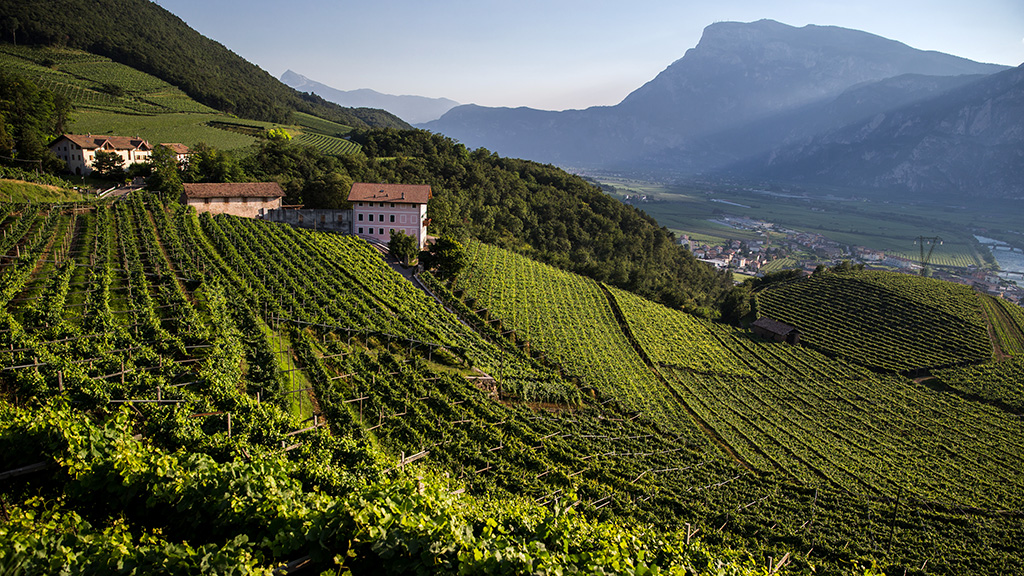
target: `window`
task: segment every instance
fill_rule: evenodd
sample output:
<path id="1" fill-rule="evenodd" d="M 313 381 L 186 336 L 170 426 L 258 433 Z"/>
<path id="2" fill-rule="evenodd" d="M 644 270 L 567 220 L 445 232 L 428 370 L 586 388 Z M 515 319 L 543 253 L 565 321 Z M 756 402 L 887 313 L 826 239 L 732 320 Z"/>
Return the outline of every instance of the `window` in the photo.
<path id="1" fill-rule="evenodd" d="M 372 214 L 368 214 L 368 220 L 372 222 L 373 220 L 374 222 L 374 215 Z"/>
<path id="2" fill-rule="evenodd" d="M 384 214 L 380 214 L 379 216 L 379 220 L 380 222 L 384 222 L 385 221 L 384 216 Z"/>
<path id="3" fill-rule="evenodd" d="M 390 222 L 393 223 L 397 220 L 395 220 L 395 215 L 393 214 L 391 214 L 390 217 Z"/>
<path id="4" fill-rule="evenodd" d="M 380 207 L 384 207 L 385 205 L 385 203 L 383 202 L 381 202 L 379 203 Z"/>
<path id="5" fill-rule="evenodd" d="M 384 234 L 384 229 L 382 228 L 379 229 L 379 234 L 382 235 Z"/>
<path id="6" fill-rule="evenodd" d="M 364 229 L 363 227 L 359 227 L 358 230 L 358 234 L 364 234 Z"/>
<path id="7" fill-rule="evenodd" d="M 205 198 L 204 200 L 204 204 L 209 204 L 210 202 L 210 198 Z"/>
<path id="8" fill-rule="evenodd" d="M 363 206 L 363 202 L 359 202 L 358 205 L 360 207 L 362 207 Z"/>
<path id="9" fill-rule="evenodd" d="M 395 233 L 395 229 L 391 228 L 393 229 L 390 229 L 390 235 L 392 235 L 392 237 Z"/>
<path id="10" fill-rule="evenodd" d="M 390 207 L 393 208 L 395 208 L 395 203 L 390 203 Z"/>
<path id="11" fill-rule="evenodd" d="M 357 220 L 361 222 L 364 220 L 364 216 L 361 212 L 357 217 Z"/>

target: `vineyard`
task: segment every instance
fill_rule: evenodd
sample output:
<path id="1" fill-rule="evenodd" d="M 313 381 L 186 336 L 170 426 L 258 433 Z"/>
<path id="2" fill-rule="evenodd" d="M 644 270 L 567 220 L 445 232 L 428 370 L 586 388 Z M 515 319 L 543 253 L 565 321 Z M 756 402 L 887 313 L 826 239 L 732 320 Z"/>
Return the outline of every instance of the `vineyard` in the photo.
<path id="1" fill-rule="evenodd" d="M 40 86 L 67 97 L 75 107 L 131 114 L 199 113 L 213 114 L 214 110 L 195 101 L 177 88 L 155 77 L 104 57 L 76 50 L 53 48 L 38 48 L 3 45 L 0 49 L 0 69 L 19 74 L 31 79 Z"/>
<path id="2" fill-rule="evenodd" d="M 202 142 L 223 150 L 233 150 L 251 146 L 263 130 L 281 125 L 250 120 L 241 121 L 195 101 L 178 88 L 153 76 L 104 57 L 77 50 L 48 47 L 21 47 L 0 44 L 0 70 L 24 76 L 41 87 L 68 98 L 76 109 L 73 129 L 76 133 L 139 135 L 153 142 L 179 142 L 191 145 Z M 342 138 L 352 128 L 297 111 L 293 131 L 300 132 L 295 141 L 311 146 L 329 154 L 341 155 L 357 153 L 361 149 L 358 144 Z"/>
<path id="3" fill-rule="evenodd" d="M 905 372 L 927 368 L 983 362 L 992 358 L 992 344 L 987 332 L 984 314 L 979 296 L 969 287 L 910 275 L 873 271 L 847 273 L 824 273 L 779 285 L 771 285 L 757 294 L 757 315 L 773 318 L 796 327 L 801 331 L 801 342 L 829 354 L 856 362 L 869 367 L 896 372 Z"/>
<path id="4" fill-rule="evenodd" d="M 79 555 L 75 570 L 199 571 L 201 566 L 250 572 L 298 567 L 365 572 L 515 573 L 607 570 L 645 575 L 647 567 L 733 574 L 788 570 L 862 574 L 872 562 L 893 573 L 1011 573 L 1020 571 L 1022 423 L 1000 409 L 825 357 L 816 351 L 769 344 L 487 245 L 470 243 L 470 267 L 451 285 L 423 273 L 421 290 L 395 272 L 362 240 L 232 217 L 201 215 L 150 196 L 133 195 L 114 204 L 0 204 L 0 489 L 7 521 L 0 528 L 0 568 L 21 566 L 25 572 L 58 572 Z"/>
<path id="5" fill-rule="evenodd" d="M 312 132 L 307 132 L 296 136 L 295 142 L 312 147 L 326 154 L 335 155 L 347 155 L 357 153 L 361 151 L 360 145 L 354 142 L 345 139 Z"/>
<path id="6" fill-rule="evenodd" d="M 898 376 L 877 374 L 861 366 L 826 356 L 812 349 L 764 342 L 749 335 L 657 305 L 624 291 L 609 289 L 605 300 L 596 284 L 487 245 L 471 243 L 469 269 L 455 283 L 456 292 L 463 290 L 468 303 L 500 319 L 504 328 L 515 330 L 600 390 L 600 399 L 631 407 L 641 398 L 658 400 L 658 418 L 681 417 L 695 423 L 727 454 L 750 469 L 843 493 L 894 501 L 909 494 L 920 501 L 981 509 L 1021 509 L 1018 473 L 1024 463 L 1019 444 L 1020 420 L 1002 410 L 952 394 L 941 394 Z M 862 283 L 891 290 L 919 290 L 903 298 L 920 306 L 930 301 L 947 315 L 979 314 L 974 292 L 961 293 L 961 287 L 928 282 L 921 287 L 916 278 L 871 275 Z M 990 366 L 991 379 L 1015 387 L 1020 366 L 1004 363 Z M 632 374 L 617 373 L 632 346 L 656 369 L 643 374 L 642 360 L 631 360 Z M 620 310 L 623 327 L 614 320 L 612 308 Z"/>

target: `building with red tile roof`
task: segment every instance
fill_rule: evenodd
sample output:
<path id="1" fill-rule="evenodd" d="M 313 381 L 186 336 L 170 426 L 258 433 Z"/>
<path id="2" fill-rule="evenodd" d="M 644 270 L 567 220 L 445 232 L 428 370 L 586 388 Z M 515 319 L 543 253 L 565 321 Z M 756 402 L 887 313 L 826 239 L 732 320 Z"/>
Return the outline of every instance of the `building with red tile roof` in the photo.
<path id="1" fill-rule="evenodd" d="M 188 183 L 183 185 L 184 189 L 181 199 L 182 204 L 194 207 L 198 212 L 209 212 L 213 214 L 228 214 L 251 218 L 262 217 L 267 211 L 281 208 L 284 192 L 276 182 L 248 182 L 246 183 Z"/>
<path id="2" fill-rule="evenodd" d="M 422 249 L 427 237 L 427 205 L 432 196 L 431 186 L 425 185 L 354 183 L 347 199 L 352 203 L 353 209 L 352 229 L 354 234 L 367 239 L 387 243 L 394 232 L 401 231 L 416 238 L 418 246 Z"/>
<path id="3" fill-rule="evenodd" d="M 104 135 L 96 135 L 64 134 L 53 141 L 49 147 L 55 155 L 66 163 L 68 171 L 77 175 L 86 175 L 92 172 L 92 164 L 98 151 L 112 152 L 118 154 L 122 159 L 125 168 L 135 163 L 148 162 L 153 147 L 146 140 L 135 137 Z"/>

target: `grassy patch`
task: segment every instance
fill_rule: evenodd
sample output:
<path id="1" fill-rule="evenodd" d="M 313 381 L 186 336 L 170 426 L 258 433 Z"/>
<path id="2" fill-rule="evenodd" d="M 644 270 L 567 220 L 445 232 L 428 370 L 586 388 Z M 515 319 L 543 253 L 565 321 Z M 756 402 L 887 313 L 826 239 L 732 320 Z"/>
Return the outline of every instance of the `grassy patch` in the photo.
<path id="1" fill-rule="evenodd" d="M 86 197 L 80 192 L 47 185 L 36 184 L 15 180 L 0 180 L 0 201 L 7 202 L 72 202 L 85 201 Z"/>

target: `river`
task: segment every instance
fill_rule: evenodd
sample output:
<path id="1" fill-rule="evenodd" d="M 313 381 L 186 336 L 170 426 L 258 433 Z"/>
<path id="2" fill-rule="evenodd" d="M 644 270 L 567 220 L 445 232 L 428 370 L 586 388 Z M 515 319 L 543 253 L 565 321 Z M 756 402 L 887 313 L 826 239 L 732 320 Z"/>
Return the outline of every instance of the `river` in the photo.
<path id="1" fill-rule="evenodd" d="M 983 245 L 988 248 L 995 258 L 999 266 L 1000 270 L 999 276 L 1005 279 L 1013 281 L 1019 285 L 1024 286 L 1024 253 L 1014 250 L 1006 243 L 998 240 L 976 235 L 975 238 Z"/>

